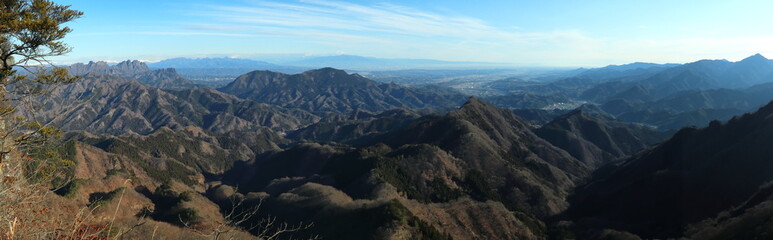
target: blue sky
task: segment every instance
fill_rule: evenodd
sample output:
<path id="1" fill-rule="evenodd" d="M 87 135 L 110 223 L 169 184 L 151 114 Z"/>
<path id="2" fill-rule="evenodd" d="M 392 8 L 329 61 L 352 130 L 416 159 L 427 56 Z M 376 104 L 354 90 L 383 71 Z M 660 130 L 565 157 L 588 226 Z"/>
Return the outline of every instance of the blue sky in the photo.
<path id="1" fill-rule="evenodd" d="M 85 12 L 85 16 L 68 25 L 75 30 L 64 40 L 74 48 L 68 56 L 55 58 L 55 62 L 68 63 L 95 60 L 115 61 L 129 59 L 153 61 L 175 57 L 219 57 L 226 56 L 277 61 L 290 57 L 346 54 L 387 58 L 409 58 L 510 63 L 516 66 L 600 66 L 640 61 L 662 63 L 679 63 L 705 59 L 721 59 L 738 60 L 756 53 L 773 58 L 773 28 L 770 24 L 773 1 L 754 0 L 740 1 L 689 0 L 671 1 L 652 0 L 646 1 L 574 1 L 570 0 L 542 1 L 406 1 L 329 1 L 325 0 L 243 1 L 179 0 L 159 1 L 134 0 L 130 1 L 78 0 L 57 2 Z"/>

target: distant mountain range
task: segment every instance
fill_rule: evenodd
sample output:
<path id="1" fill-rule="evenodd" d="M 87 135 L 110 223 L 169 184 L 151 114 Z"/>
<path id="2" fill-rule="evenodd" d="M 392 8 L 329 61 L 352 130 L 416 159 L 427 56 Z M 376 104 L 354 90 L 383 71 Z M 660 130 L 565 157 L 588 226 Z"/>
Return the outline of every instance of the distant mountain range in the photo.
<path id="1" fill-rule="evenodd" d="M 85 64 L 83 63 L 76 63 L 68 66 L 68 70 L 70 74 L 75 75 L 85 75 L 89 73 L 94 73 L 107 74 L 119 76 L 129 76 L 137 74 L 151 71 L 151 69 L 144 63 L 137 60 L 128 60 L 119 63 L 115 65 L 110 65 L 106 62 L 102 61 L 95 62 L 91 61 Z"/>
<path id="2" fill-rule="evenodd" d="M 736 62 L 731 62 L 724 60 L 704 60 L 664 69 L 653 75 L 642 79 L 633 79 L 633 81 L 614 81 L 613 84 L 601 85 L 589 91 L 598 93 L 603 87 L 605 92 L 615 92 L 611 95 L 597 95 L 593 98 L 605 97 L 609 98 L 620 97 L 615 94 L 638 88 L 650 91 L 634 100 L 648 100 L 647 97 L 660 98 L 682 91 L 693 90 L 701 90 L 719 88 L 738 88 L 749 87 L 757 84 L 769 82 L 773 79 L 773 65 L 771 61 L 758 54 Z"/>
<path id="3" fill-rule="evenodd" d="M 472 69 L 505 68 L 512 67 L 506 64 L 477 62 L 460 62 L 423 59 L 401 59 L 379 58 L 348 55 L 336 55 L 334 56 L 324 56 L 304 57 L 273 63 L 263 61 L 240 58 L 174 58 L 146 64 L 152 69 L 175 68 L 182 74 L 192 78 L 197 78 L 223 76 L 237 76 L 255 70 L 263 70 L 293 74 L 313 69 L 329 67 L 341 69 L 365 71 L 419 69 Z"/>
<path id="4" fill-rule="evenodd" d="M 509 67 L 505 64 L 470 62 L 457 62 L 421 59 L 397 59 L 377 58 L 347 55 L 337 55 L 335 56 L 301 57 L 296 57 L 292 60 L 286 60 L 276 63 L 249 59 L 224 57 L 220 58 L 174 58 L 146 64 L 152 69 L 174 68 L 182 75 L 199 83 L 208 85 L 221 86 L 238 76 L 257 70 L 279 72 L 287 74 L 296 74 L 313 69 L 329 67 L 348 70 L 369 71 L 381 70 L 424 69 L 481 69 Z"/>
<path id="5" fill-rule="evenodd" d="M 177 58 L 167 59 L 157 62 L 147 63 L 148 67 L 157 69 L 162 68 L 178 68 L 182 69 L 193 68 L 235 68 L 260 69 L 269 69 L 279 67 L 281 66 L 263 61 L 252 60 L 246 59 L 222 57 L 224 58 L 199 58 L 195 59 L 191 58 Z"/>
<path id="6" fill-rule="evenodd" d="M 586 103 L 596 104 L 603 110 L 619 120 L 641 123 L 658 127 L 662 130 L 672 130 L 691 125 L 704 126 L 713 119 L 726 120 L 735 115 L 751 111 L 764 104 L 773 97 L 765 90 L 773 80 L 773 61 L 757 54 L 736 62 L 721 60 L 703 60 L 681 65 L 638 63 L 618 66 L 614 65 L 596 69 L 586 69 L 574 70 L 561 79 L 549 82 L 529 81 L 510 79 L 489 82 L 478 86 L 498 92 L 505 92 L 504 96 L 492 96 L 486 97 L 499 106 L 522 109 L 528 108 L 549 110 L 566 106 L 575 106 Z"/>
<path id="7" fill-rule="evenodd" d="M 681 64 L 660 64 L 637 62 L 623 65 L 610 65 L 602 68 L 586 69 L 578 69 L 579 73 L 575 77 L 601 80 L 618 78 L 627 76 L 640 75 L 661 71 L 673 67 L 679 66 Z"/>
<path id="8" fill-rule="evenodd" d="M 509 65 L 500 63 L 470 62 L 465 62 L 445 61 L 426 59 L 403 59 L 381 58 L 367 57 L 351 55 L 337 55 L 333 56 L 327 56 L 309 57 L 301 60 L 284 63 L 288 65 L 317 68 L 331 67 L 335 68 L 351 70 L 365 70 L 369 71 L 382 70 L 428 69 L 447 69 L 470 68 L 482 68 L 509 67 Z"/>
<path id="9" fill-rule="evenodd" d="M 135 60 L 127 60 L 112 66 L 103 61 L 97 62 L 90 62 L 86 64 L 78 63 L 68 66 L 68 71 L 73 75 L 86 75 L 90 73 L 113 75 L 131 79 L 135 79 L 144 84 L 160 88 L 169 89 L 185 89 L 202 87 L 202 85 L 197 84 L 190 80 L 180 76 L 174 68 L 168 68 L 155 70 L 151 70 L 145 63 Z"/>
<path id="10" fill-rule="evenodd" d="M 224 77 L 232 78 L 256 70 L 264 70 L 280 72 L 291 74 L 298 73 L 311 69 L 308 67 L 300 67 L 279 65 L 262 61 L 238 58 L 232 58 L 225 57 L 221 58 L 178 58 L 166 59 L 158 62 L 148 63 L 149 67 L 154 69 L 167 68 L 175 68 L 182 74 L 191 78 L 204 80 L 213 79 L 218 79 Z"/>

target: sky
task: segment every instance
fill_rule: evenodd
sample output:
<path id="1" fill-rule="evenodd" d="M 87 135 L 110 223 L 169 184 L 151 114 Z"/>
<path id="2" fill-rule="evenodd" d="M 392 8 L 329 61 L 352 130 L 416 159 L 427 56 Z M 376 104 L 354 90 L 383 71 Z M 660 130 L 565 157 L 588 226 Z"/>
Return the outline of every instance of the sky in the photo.
<path id="1" fill-rule="evenodd" d="M 131 59 L 154 61 L 177 57 L 235 57 L 280 62 L 302 57 L 346 54 L 382 58 L 401 58 L 506 63 L 518 66 L 592 67 L 635 62 L 682 63 L 705 59 L 725 59 L 736 61 L 759 52 L 767 57 L 773 57 L 772 1 L 766 0 L 678 0 L 598 0 L 588 1 L 566 0 L 524 1 L 520 0 L 474 1 L 441 0 L 359 1 L 295 0 L 272 1 L 156 0 L 108 1 L 100 0 L 54 1 L 84 12 L 84 16 L 67 25 L 74 30 L 64 39 L 74 50 L 66 56 L 54 58 L 57 63 L 85 62 L 91 60 L 117 61 Z"/>

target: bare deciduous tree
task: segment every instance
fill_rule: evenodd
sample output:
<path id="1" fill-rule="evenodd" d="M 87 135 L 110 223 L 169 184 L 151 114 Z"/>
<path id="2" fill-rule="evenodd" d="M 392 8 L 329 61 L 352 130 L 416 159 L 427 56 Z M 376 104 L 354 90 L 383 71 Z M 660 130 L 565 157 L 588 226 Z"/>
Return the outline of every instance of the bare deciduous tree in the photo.
<path id="1" fill-rule="evenodd" d="M 204 231 L 194 229 L 190 224 L 186 222 L 181 218 L 179 220 L 187 227 L 194 230 L 198 234 L 217 240 L 225 238 L 229 239 L 233 239 L 232 234 L 238 229 L 248 232 L 254 233 L 259 238 L 265 240 L 274 240 L 283 235 L 290 234 L 309 229 L 314 226 L 313 223 L 306 224 L 302 222 L 294 225 L 284 222 L 278 222 L 276 216 L 269 216 L 258 219 L 258 214 L 263 204 L 265 198 L 258 198 L 255 203 L 249 202 L 247 198 L 234 194 L 228 197 L 228 203 L 223 210 L 223 215 L 224 221 L 220 222 L 210 230 Z M 311 240 L 320 239 L 319 236 L 313 236 L 305 239 Z M 238 192 L 238 188 L 234 191 Z"/>

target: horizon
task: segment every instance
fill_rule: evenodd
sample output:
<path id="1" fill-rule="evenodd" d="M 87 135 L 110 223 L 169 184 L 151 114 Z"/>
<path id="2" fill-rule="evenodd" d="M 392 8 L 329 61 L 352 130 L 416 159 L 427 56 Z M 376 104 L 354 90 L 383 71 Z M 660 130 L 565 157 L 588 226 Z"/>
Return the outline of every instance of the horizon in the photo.
<path id="1" fill-rule="evenodd" d="M 455 62 L 479 62 L 503 64 L 514 67 L 599 67 L 637 62 L 660 63 L 684 63 L 705 59 L 724 59 L 736 61 L 755 54 L 773 56 L 773 31 L 755 17 L 765 13 L 773 3 L 764 1 L 718 2 L 682 1 L 677 3 L 662 1 L 623 3 L 612 1 L 596 1 L 592 3 L 576 3 L 568 1 L 542 3 L 498 1 L 487 4 L 446 1 L 413 2 L 409 1 L 335 1 L 313 0 L 284 2 L 276 1 L 238 1 L 223 3 L 199 1 L 168 1 L 158 3 L 143 0 L 127 2 L 71 1 L 65 3 L 86 14 L 69 25 L 74 30 L 64 40 L 74 49 L 68 55 L 51 59 L 59 64 L 94 61 L 114 62 L 123 59 L 134 59 L 150 62 L 173 58 L 208 58 L 226 57 L 250 59 L 280 64 L 307 57 L 349 55 L 388 59 L 426 59 Z"/>
<path id="2" fill-rule="evenodd" d="M 622 66 L 634 64 L 655 64 L 664 65 L 673 64 L 682 65 L 707 60 L 713 60 L 733 62 L 737 62 L 759 55 L 766 59 L 772 60 L 760 53 L 756 53 L 737 60 L 721 59 L 698 59 L 687 62 L 676 63 L 672 62 L 660 63 L 646 62 L 638 61 L 619 64 L 610 64 L 602 66 L 585 67 L 583 66 L 518 66 L 496 65 L 482 66 L 478 67 L 470 65 L 462 65 L 445 67 L 415 68 L 400 68 L 375 70 L 378 71 L 406 70 L 414 69 L 435 70 L 444 70 L 467 69 L 471 70 L 478 69 L 514 69 L 519 68 L 530 69 L 528 68 L 538 69 L 542 68 L 547 69 L 593 69 L 614 66 Z M 168 60 L 183 59 L 195 60 L 214 59 L 226 59 L 245 60 L 274 64 L 280 67 L 307 67 L 311 70 L 321 68 L 332 68 L 344 70 L 364 70 L 362 69 L 349 69 L 343 66 L 337 66 L 317 67 L 297 65 L 283 65 L 272 62 L 256 59 L 234 57 L 228 56 L 222 57 L 174 57 L 165 59 L 157 60 L 125 59 L 121 60 L 101 60 L 97 59 L 80 62 L 76 62 L 61 64 L 63 66 L 77 64 L 84 64 L 103 62 L 112 66 L 123 62 L 138 61 L 147 64 L 157 63 Z M 317 57 L 324 57 L 347 56 L 368 58 L 384 60 L 422 60 L 443 61 L 434 59 L 411 59 L 389 58 L 378 58 L 354 55 L 331 55 L 327 56 L 314 56 Z M 468 62 L 474 64 L 478 63 L 483 64 L 499 64 L 501 63 Z M 467 63 L 465 62 L 460 62 L 448 61 L 448 63 Z"/>

